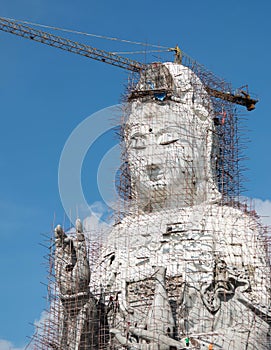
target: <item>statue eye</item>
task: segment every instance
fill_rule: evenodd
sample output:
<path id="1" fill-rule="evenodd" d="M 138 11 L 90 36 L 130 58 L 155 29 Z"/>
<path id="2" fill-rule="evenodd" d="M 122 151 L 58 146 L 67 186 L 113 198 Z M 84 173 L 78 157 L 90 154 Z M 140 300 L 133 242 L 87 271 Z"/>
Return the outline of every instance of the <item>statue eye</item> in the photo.
<path id="1" fill-rule="evenodd" d="M 162 145 L 167 145 L 177 142 L 179 139 L 179 135 L 178 137 L 177 133 L 167 132 L 168 133 L 164 133 L 160 135 L 159 140 L 159 144 Z"/>
<path id="2" fill-rule="evenodd" d="M 146 144 L 145 140 L 146 141 L 144 136 L 142 135 L 135 135 L 131 137 L 131 143 L 130 141 L 131 148 L 136 149 L 142 149 L 146 148 Z"/>

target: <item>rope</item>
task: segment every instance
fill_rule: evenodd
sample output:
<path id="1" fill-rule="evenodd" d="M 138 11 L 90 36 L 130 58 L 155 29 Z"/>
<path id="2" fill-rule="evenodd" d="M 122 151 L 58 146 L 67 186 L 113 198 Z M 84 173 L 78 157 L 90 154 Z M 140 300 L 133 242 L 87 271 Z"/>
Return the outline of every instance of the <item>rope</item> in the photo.
<path id="1" fill-rule="evenodd" d="M 152 53 L 163 52 L 167 52 L 170 50 L 168 49 L 166 50 L 151 50 L 135 51 L 126 51 L 118 52 L 120 51 L 114 52 L 110 52 L 113 54 L 119 55 L 120 54 L 139 54 Z"/>
<path id="2" fill-rule="evenodd" d="M 126 43 L 144 46 L 146 46 L 163 49 L 168 49 L 168 47 L 162 46 L 161 45 L 149 44 L 141 42 L 133 41 L 114 37 L 110 37 L 102 35 L 88 33 L 80 31 L 76 31 L 71 29 L 68 29 L 57 27 L 41 24 L 36 23 L 27 21 L 10 18 L 2 17 L 4 19 L 16 22 L 25 24 L 39 27 L 48 29 L 52 29 L 58 31 L 66 32 L 76 34 L 82 35 L 104 39 L 113 41 L 117 41 Z"/>

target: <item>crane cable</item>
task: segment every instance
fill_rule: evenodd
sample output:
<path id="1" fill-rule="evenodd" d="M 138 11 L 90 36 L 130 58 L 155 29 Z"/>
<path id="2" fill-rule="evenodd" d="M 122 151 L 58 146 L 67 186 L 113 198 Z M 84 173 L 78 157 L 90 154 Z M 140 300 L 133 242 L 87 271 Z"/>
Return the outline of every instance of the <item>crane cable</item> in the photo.
<path id="1" fill-rule="evenodd" d="M 164 52 L 168 52 L 171 50 L 167 49 L 165 50 L 150 50 L 134 51 L 115 51 L 110 53 L 120 55 L 123 54 L 140 54 L 155 53 Z"/>
<path id="2" fill-rule="evenodd" d="M 36 23 L 27 21 L 10 18 L 2 17 L 4 19 L 20 23 L 26 24 L 43 28 L 51 29 L 53 30 L 65 32 L 82 35 L 94 37 L 113 41 L 117 41 L 132 44 L 155 48 L 164 49 L 168 50 L 168 47 L 159 45 L 151 44 L 123 39 L 118 38 L 114 37 L 110 37 L 102 35 L 88 33 L 80 31 L 76 31 L 71 29 L 68 29 L 57 27 L 41 24 Z"/>

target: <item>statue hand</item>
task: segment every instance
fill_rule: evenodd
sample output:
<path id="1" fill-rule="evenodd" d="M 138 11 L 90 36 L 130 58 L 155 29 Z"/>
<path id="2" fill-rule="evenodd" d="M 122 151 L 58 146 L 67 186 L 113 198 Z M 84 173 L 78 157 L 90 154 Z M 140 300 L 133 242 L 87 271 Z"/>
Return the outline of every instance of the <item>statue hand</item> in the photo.
<path id="1" fill-rule="evenodd" d="M 56 226 L 55 231 L 55 242 L 56 246 L 55 255 L 55 266 L 56 278 L 60 291 L 61 295 L 70 295 L 77 294 L 81 292 L 88 292 L 88 286 L 90 279 L 90 273 L 86 245 L 81 222 L 77 219 L 76 224 L 76 237 L 67 236 L 60 225 Z"/>
<path id="2" fill-rule="evenodd" d="M 159 334 L 154 332 L 134 327 L 130 327 L 129 330 L 130 334 L 134 336 L 139 340 L 144 340 L 148 343 L 134 343 L 121 334 L 121 332 L 117 329 L 111 329 L 110 332 L 120 344 L 129 350 L 167 350 L 176 349 L 180 350 L 189 349 L 186 345 L 184 339 L 177 341 L 163 334 Z"/>

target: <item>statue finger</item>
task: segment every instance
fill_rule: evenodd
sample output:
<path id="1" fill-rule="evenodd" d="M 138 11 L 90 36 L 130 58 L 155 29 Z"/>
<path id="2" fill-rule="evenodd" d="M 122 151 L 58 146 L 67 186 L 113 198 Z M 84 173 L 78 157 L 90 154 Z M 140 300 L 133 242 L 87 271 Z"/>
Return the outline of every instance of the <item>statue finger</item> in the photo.
<path id="1" fill-rule="evenodd" d="M 54 232 L 55 234 L 55 243 L 57 248 L 63 247 L 64 242 L 67 240 L 67 236 L 64 231 L 61 225 L 57 225 L 55 228 Z"/>
<path id="2" fill-rule="evenodd" d="M 75 226 L 77 239 L 79 241 L 84 241 L 85 239 L 83 232 L 83 226 L 81 221 L 78 217 L 76 220 Z"/>
<path id="3" fill-rule="evenodd" d="M 75 227 L 76 233 L 76 237 L 74 240 L 74 249 L 75 249 L 78 261 L 85 262 L 86 262 L 87 258 L 87 248 L 86 243 L 85 236 L 83 232 L 83 226 L 80 219 L 77 219 L 76 222 Z"/>
<path id="4" fill-rule="evenodd" d="M 56 239 L 60 238 L 62 239 L 66 237 L 66 234 L 65 234 L 61 225 L 57 225 L 55 228 L 54 233 L 55 231 L 55 237 Z"/>

